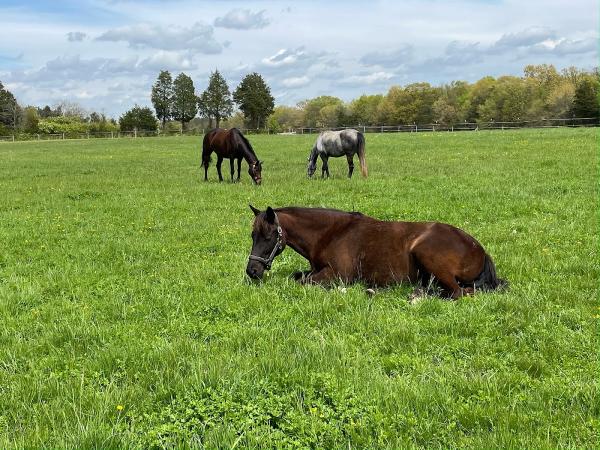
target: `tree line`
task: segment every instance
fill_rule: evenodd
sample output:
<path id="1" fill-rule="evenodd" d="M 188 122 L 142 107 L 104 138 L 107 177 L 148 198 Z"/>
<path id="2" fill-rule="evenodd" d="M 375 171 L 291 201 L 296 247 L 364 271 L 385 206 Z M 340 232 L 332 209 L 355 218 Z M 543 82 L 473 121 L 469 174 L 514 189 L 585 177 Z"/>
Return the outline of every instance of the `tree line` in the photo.
<path id="1" fill-rule="evenodd" d="M 246 75 L 232 94 L 226 81 L 219 71 L 215 70 L 210 76 L 207 87 L 200 95 L 196 95 L 193 80 L 184 73 L 179 74 L 174 80 L 168 71 L 161 71 L 152 88 L 151 99 L 157 118 L 161 121 L 163 129 L 169 119 L 180 122 L 182 129 L 189 122 L 197 116 L 207 119 L 209 128 L 213 126 L 219 127 L 223 119 L 227 119 L 232 115 L 235 103 L 246 119 L 249 126 L 256 128 L 264 127 L 267 117 L 273 113 L 274 100 L 269 87 L 259 73 L 253 73 Z"/>
<path id="2" fill-rule="evenodd" d="M 522 76 L 484 77 L 474 83 L 455 81 L 438 86 L 423 82 L 390 87 L 386 94 L 363 95 L 347 103 L 335 96 L 321 96 L 303 101 L 294 106 L 275 106 L 270 88 L 260 74 L 252 73 L 245 76 L 233 92 L 219 71 L 215 70 L 210 76 L 205 90 L 197 94 L 192 78 L 182 72 L 173 79 L 169 71 L 161 71 L 152 87 L 150 98 L 154 109 L 136 105 L 120 117 L 118 121 L 96 112 L 88 113 L 76 104 L 64 102 L 56 107 L 21 107 L 14 96 L 0 83 L 0 135 L 12 132 L 35 133 L 79 133 L 101 131 L 156 130 L 160 127 L 165 131 L 189 128 L 211 128 L 215 126 L 262 129 L 278 132 L 301 127 L 323 127 L 428 124 L 435 123 L 450 125 L 462 122 L 505 122 L 535 120 L 546 118 L 600 118 L 599 94 L 600 90 L 600 74 L 599 70 L 587 71 L 572 67 L 559 71 L 552 65 L 527 65 Z"/>
<path id="3" fill-rule="evenodd" d="M 273 132 L 302 127 L 321 127 L 432 124 L 452 125 L 463 122 L 479 123 L 486 122 L 507 122 L 545 119 L 590 118 L 600 118 L 599 96 L 600 90 L 600 74 L 597 70 L 590 72 L 571 67 L 558 72 L 553 65 L 527 65 L 522 76 L 484 77 L 474 83 L 455 81 L 439 86 L 433 86 L 428 83 L 415 83 L 404 86 L 392 86 L 385 95 L 363 95 L 349 102 L 333 96 L 322 96 L 304 101 L 295 106 L 277 106 L 268 121 L 268 126 Z"/>

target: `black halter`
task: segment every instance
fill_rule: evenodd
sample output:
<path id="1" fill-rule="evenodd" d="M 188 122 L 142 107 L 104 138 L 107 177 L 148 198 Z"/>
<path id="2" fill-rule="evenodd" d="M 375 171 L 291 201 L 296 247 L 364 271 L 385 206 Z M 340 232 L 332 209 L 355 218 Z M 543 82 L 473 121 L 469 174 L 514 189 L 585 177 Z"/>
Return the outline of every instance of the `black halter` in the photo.
<path id="1" fill-rule="evenodd" d="M 275 221 L 274 221 L 277 228 L 277 240 L 275 245 L 268 258 L 262 258 L 262 257 L 250 254 L 248 259 L 258 261 L 265 265 L 266 270 L 270 270 L 273 261 L 278 251 L 283 250 L 283 234 L 282 229 L 279 223 L 277 215 L 274 212 Z"/>

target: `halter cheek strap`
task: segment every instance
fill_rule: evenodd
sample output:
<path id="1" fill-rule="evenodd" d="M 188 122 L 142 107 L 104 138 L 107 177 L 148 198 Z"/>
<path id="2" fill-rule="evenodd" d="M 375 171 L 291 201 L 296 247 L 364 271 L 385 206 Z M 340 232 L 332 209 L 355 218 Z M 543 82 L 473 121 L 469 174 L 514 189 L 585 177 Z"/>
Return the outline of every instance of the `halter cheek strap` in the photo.
<path id="1" fill-rule="evenodd" d="M 277 228 L 277 240 L 275 245 L 270 254 L 267 258 L 262 258 L 262 257 L 250 254 L 248 259 L 258 261 L 265 265 L 266 270 L 270 270 L 273 261 L 278 251 L 283 250 L 283 234 L 282 229 L 279 223 L 277 215 L 275 213 L 275 224 Z"/>

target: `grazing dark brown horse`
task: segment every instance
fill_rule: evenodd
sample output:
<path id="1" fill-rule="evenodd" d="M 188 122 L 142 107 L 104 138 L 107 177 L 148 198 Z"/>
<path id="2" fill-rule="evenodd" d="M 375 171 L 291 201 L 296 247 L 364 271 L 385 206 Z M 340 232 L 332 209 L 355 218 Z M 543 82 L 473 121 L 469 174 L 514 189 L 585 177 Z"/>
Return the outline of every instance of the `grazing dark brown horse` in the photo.
<path id="1" fill-rule="evenodd" d="M 221 165 L 224 158 L 228 158 L 230 162 L 231 179 L 233 183 L 234 175 L 234 159 L 237 159 L 237 181 L 240 181 L 241 159 L 245 159 L 249 166 L 248 172 L 252 179 L 257 184 L 261 184 L 261 179 L 262 164 L 258 159 L 250 143 L 237 128 L 227 129 L 216 128 L 210 131 L 204 136 L 203 143 L 202 162 L 205 172 L 205 181 L 208 181 L 207 174 L 212 152 L 217 153 L 217 161 L 216 165 L 219 178 L 219 181 L 223 181 L 221 170 Z"/>
<path id="2" fill-rule="evenodd" d="M 494 290 L 506 285 L 505 281 L 497 278 L 493 261 L 478 242 L 465 232 L 450 225 L 434 222 L 397 222 L 381 221 L 358 213 L 316 208 L 287 207 L 278 209 L 267 208 L 264 212 L 250 206 L 255 215 L 252 234 L 253 244 L 246 271 L 250 278 L 261 279 L 265 270 L 269 270 L 275 257 L 288 245 L 310 262 L 310 271 L 296 273 L 295 278 L 301 282 L 326 284 L 338 281 L 346 283 L 361 281 L 370 286 L 383 286 L 407 281 L 418 285 L 412 295 L 419 296 L 433 284 L 439 287 L 444 297 L 455 299 L 478 290 Z"/>

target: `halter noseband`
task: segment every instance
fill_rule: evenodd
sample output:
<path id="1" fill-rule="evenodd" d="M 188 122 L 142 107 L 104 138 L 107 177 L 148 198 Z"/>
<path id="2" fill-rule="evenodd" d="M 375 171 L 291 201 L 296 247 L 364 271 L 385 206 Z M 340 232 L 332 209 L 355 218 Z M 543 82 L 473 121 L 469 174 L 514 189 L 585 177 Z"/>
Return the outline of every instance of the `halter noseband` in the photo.
<path id="1" fill-rule="evenodd" d="M 282 229 L 279 223 L 276 213 L 275 213 L 275 224 L 277 228 L 277 240 L 275 245 L 268 258 L 262 258 L 262 257 L 250 254 L 248 259 L 258 261 L 265 265 L 266 270 L 270 270 L 273 261 L 276 255 L 277 251 L 282 250 L 283 248 L 283 238 L 282 240 L 283 234 Z"/>

